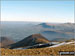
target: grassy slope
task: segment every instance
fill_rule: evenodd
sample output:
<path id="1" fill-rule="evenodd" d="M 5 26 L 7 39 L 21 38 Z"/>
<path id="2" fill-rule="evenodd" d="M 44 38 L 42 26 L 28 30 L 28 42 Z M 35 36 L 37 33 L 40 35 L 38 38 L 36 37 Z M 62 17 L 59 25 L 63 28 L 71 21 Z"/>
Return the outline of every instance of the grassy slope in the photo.
<path id="1" fill-rule="evenodd" d="M 65 45 L 61 46 L 53 48 L 43 48 L 33 49 L 29 49 L 17 50 L 5 49 L 1 49 L 1 54 L 4 55 L 50 55 L 50 54 L 54 55 L 54 56 L 59 54 L 59 51 L 75 51 L 75 46 L 73 45 Z"/>

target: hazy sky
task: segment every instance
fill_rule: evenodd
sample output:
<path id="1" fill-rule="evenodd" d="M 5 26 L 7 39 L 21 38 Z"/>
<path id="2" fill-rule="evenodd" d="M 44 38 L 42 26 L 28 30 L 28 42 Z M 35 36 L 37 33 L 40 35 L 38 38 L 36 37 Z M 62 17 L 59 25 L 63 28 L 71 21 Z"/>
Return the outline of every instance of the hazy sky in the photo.
<path id="1" fill-rule="evenodd" d="M 68 22 L 74 22 L 74 1 L 2 1 L 1 4 L 1 20 L 4 21 L 28 21 L 43 22 L 60 22 L 58 23 L 63 22 L 61 23 Z"/>

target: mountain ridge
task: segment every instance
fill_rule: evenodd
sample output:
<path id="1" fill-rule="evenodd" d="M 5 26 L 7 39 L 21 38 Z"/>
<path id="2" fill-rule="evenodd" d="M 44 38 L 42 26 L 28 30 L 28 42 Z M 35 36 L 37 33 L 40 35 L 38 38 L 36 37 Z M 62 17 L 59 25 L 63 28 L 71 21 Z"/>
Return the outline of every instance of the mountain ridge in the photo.
<path id="1" fill-rule="evenodd" d="M 31 35 L 16 43 L 12 44 L 8 46 L 10 49 L 22 47 L 32 46 L 38 44 L 43 44 L 51 42 L 48 40 L 40 34 L 34 34 L 32 35 Z"/>

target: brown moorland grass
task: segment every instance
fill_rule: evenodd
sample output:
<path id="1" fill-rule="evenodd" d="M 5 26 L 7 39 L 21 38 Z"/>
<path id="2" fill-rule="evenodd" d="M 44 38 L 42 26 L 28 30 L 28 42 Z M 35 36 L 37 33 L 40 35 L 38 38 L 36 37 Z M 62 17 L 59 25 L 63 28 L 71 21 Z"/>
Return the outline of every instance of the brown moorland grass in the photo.
<path id="1" fill-rule="evenodd" d="M 73 45 L 67 44 L 69 45 L 63 45 L 58 47 L 50 48 L 41 48 L 29 49 L 20 49 L 22 50 L 18 49 L 7 49 L 1 48 L 1 56 L 6 55 L 6 56 L 9 55 L 20 55 L 18 56 L 27 55 L 41 55 L 39 56 L 48 55 L 53 55 L 54 56 L 59 55 L 59 51 L 75 51 L 75 46 Z"/>

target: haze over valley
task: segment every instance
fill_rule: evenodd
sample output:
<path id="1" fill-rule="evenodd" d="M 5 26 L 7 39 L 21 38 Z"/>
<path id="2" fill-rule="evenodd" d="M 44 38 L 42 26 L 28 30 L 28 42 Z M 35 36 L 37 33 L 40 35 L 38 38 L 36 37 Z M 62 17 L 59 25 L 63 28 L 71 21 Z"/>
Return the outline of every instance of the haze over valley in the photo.
<path id="1" fill-rule="evenodd" d="M 11 22 L 5 21 L 7 22 L 3 21 L 2 23 L 1 21 L 1 29 L 0 27 L 1 32 L 1 36 L 5 37 L 3 36 L 11 38 L 15 41 L 18 41 L 23 39 L 24 38 L 29 36 L 33 34 L 41 34 L 42 35 L 51 41 L 52 40 L 57 39 L 55 40 L 60 39 L 59 41 L 63 40 L 61 41 L 68 40 L 74 38 L 74 33 L 75 27 L 74 29 L 75 25 L 74 27 L 75 24 L 73 23 L 49 23 L 35 22 L 19 22 L 9 21 Z"/>

